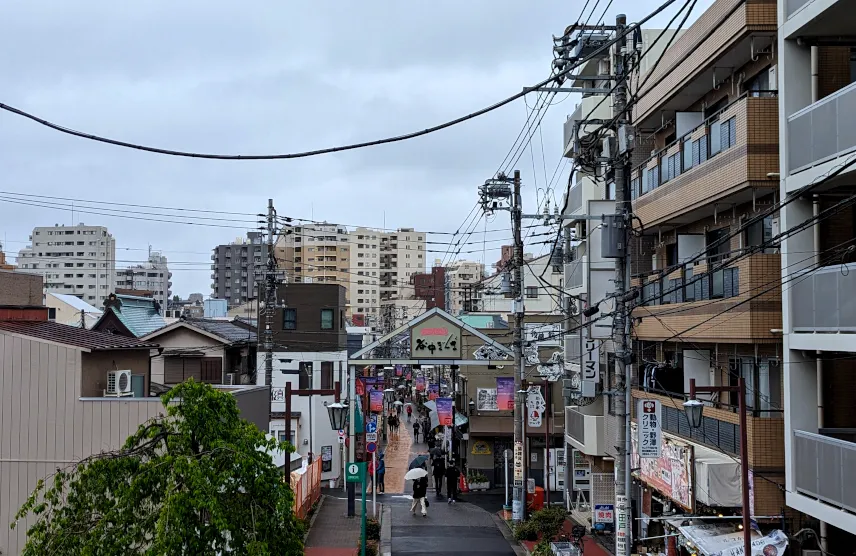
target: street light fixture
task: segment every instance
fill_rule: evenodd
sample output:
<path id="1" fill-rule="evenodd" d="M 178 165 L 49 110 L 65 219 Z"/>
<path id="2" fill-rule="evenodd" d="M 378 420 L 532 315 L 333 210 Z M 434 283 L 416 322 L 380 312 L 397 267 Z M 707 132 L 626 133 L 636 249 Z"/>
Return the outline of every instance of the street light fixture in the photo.
<path id="1" fill-rule="evenodd" d="M 690 425 L 696 429 L 702 426 L 704 404 L 695 397 L 698 392 L 705 393 L 736 392 L 738 396 L 738 404 L 740 439 L 740 459 L 742 486 L 742 523 L 738 528 L 743 531 L 744 543 L 744 555 L 751 554 L 750 502 L 749 495 L 750 490 L 748 474 L 748 458 L 746 402 L 746 389 L 744 377 L 739 377 L 737 386 L 696 386 L 695 379 L 690 378 L 690 385 L 689 400 L 683 404 Z"/>
<path id="2" fill-rule="evenodd" d="M 476 405 L 472 398 L 470 398 L 468 405 L 470 414 L 472 414 L 475 410 Z"/>
<path id="3" fill-rule="evenodd" d="M 346 425 L 348 415 L 347 414 L 347 408 L 344 404 L 336 402 L 338 403 L 328 404 L 327 407 L 328 415 L 330 420 L 331 426 L 333 430 L 344 430 Z"/>

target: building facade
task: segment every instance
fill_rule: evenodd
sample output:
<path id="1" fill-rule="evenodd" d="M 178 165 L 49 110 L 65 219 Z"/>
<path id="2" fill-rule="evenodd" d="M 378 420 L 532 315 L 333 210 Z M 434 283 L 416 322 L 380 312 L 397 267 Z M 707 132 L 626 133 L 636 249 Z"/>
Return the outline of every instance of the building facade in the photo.
<path id="1" fill-rule="evenodd" d="M 30 273 L 37 273 L 43 275 L 45 291 L 74 295 L 95 306 L 100 306 L 104 298 L 114 291 L 116 265 L 115 240 L 106 227 L 80 224 L 75 226 L 56 225 L 52 227 L 35 227 L 30 237 L 31 245 L 20 251 L 18 258 L 18 269 Z"/>
<path id="2" fill-rule="evenodd" d="M 147 263 L 127 267 L 116 271 L 116 288 L 151 292 L 153 298 L 157 300 L 163 307 L 167 307 L 172 297 L 171 282 L 172 273 L 168 270 L 167 258 L 157 251 L 149 252 Z"/>
<path id="3" fill-rule="evenodd" d="M 461 260 L 450 264 L 446 270 L 447 281 L 445 293 L 446 297 L 446 311 L 453 315 L 458 315 L 464 311 L 471 291 L 474 285 L 480 282 L 484 278 L 485 270 L 484 264 L 479 262 Z"/>
<path id="4" fill-rule="evenodd" d="M 383 240 L 384 231 L 360 227 L 351 231 L 350 236 L 351 255 L 349 285 L 350 315 L 361 315 L 370 326 L 376 326 L 378 317 L 380 313 L 380 276 L 381 268 L 380 245 Z"/>
<path id="5" fill-rule="evenodd" d="M 286 227 L 276 242 L 275 251 L 279 267 L 286 271 L 287 279 L 292 282 L 316 283 L 335 282 L 347 285 L 350 280 L 350 254 L 349 235 L 347 229 L 343 226 L 325 223 L 319 223 L 311 225 Z"/>
<path id="6" fill-rule="evenodd" d="M 856 113 L 856 52 L 856 12 L 847 0 L 779 0 L 778 75 L 781 90 L 778 97 L 780 176 L 778 195 L 783 199 L 778 229 L 784 234 L 803 224 L 805 230 L 783 236 L 781 247 L 782 305 L 785 468 L 787 505 L 820 521 L 806 525 L 820 538 L 820 550 L 832 552 L 851 549 L 856 533 L 856 500 L 851 492 L 856 481 L 856 436 L 852 432 L 856 426 L 852 402 L 843 398 L 854 389 L 854 344 L 849 339 L 856 326 L 856 316 L 851 301 L 854 287 L 856 216 L 852 203 L 856 143 L 849 125 Z"/>
<path id="7" fill-rule="evenodd" d="M 448 286 L 449 281 L 447 269 L 443 266 L 435 265 L 430 272 L 415 273 L 410 276 L 411 285 L 413 286 L 415 299 L 424 301 L 426 310 L 436 307 L 447 311 L 449 297 Z"/>
<path id="8" fill-rule="evenodd" d="M 260 266 L 263 270 L 267 260 L 267 248 L 263 241 L 262 232 L 247 232 L 246 238 L 238 238 L 231 244 L 220 245 L 214 248 L 211 257 L 212 298 L 226 299 L 230 307 L 238 305 L 256 297 L 257 282 L 256 273 Z"/>

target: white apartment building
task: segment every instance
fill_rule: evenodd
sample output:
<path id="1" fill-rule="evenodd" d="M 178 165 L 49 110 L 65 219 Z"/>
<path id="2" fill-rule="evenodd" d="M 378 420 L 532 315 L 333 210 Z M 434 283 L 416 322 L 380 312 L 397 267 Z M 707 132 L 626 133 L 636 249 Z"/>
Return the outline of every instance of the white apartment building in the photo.
<path id="1" fill-rule="evenodd" d="M 45 291 L 73 295 L 96 307 L 100 306 L 103 299 L 115 289 L 115 273 L 116 265 L 115 240 L 106 227 L 100 226 L 88 226 L 82 223 L 75 226 L 68 226 L 57 224 L 53 227 L 35 227 L 30 237 L 31 245 L 21 250 L 18 257 L 18 268 L 24 272 L 41 274 L 44 278 Z"/>
<path id="2" fill-rule="evenodd" d="M 171 288 L 172 284 L 171 280 L 172 274 L 168 269 L 167 258 L 157 251 L 151 251 L 146 263 L 128 267 L 116 270 L 116 288 L 150 291 L 165 310 L 172 295 Z"/>
<path id="3" fill-rule="evenodd" d="M 348 285 L 350 306 L 350 314 L 365 315 L 369 321 L 376 321 L 380 306 L 380 245 L 383 240 L 384 232 L 373 229 L 358 227 L 350 232 L 349 236 L 350 252 L 350 272 Z"/>
<path id="4" fill-rule="evenodd" d="M 523 288 L 525 308 L 527 315 L 540 315 L 559 314 L 561 311 L 559 290 L 562 289 L 564 276 L 561 267 L 557 270 L 550 265 L 550 255 L 545 255 L 528 261 L 523 270 Z M 504 292 L 503 281 L 507 275 L 510 279 L 510 274 L 501 272 L 483 280 L 475 289 L 474 299 L 474 308 L 480 313 L 496 314 L 505 318 L 513 312 L 513 299 L 506 297 Z"/>
<path id="5" fill-rule="evenodd" d="M 471 289 L 484 278 L 485 272 L 485 264 L 478 262 L 462 260 L 453 263 L 448 266 L 446 270 L 446 308 L 449 313 L 453 315 L 458 315 L 464 311 L 465 302 L 471 294 Z M 442 264 L 438 259 L 435 266 Z"/>
<path id="6" fill-rule="evenodd" d="M 850 200 L 856 175 L 856 136 L 852 125 L 856 112 L 856 13 L 852 0 L 778 0 L 780 198 L 784 204 L 780 212 L 779 229 L 783 232 L 808 221 L 818 223 L 784 240 L 781 244 L 785 446 L 786 505 L 821 521 L 816 531 L 821 540 L 821 549 L 829 553 L 852 550 L 856 526 L 856 417 L 852 395 L 856 384 L 856 343 L 852 332 L 856 331 L 856 257 L 852 248 L 856 243 L 856 210 L 838 204 Z"/>

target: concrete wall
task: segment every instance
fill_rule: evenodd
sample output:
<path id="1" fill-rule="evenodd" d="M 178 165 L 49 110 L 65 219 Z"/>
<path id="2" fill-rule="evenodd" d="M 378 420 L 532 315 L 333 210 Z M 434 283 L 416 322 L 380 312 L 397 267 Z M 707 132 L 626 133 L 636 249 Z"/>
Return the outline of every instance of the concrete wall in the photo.
<path id="1" fill-rule="evenodd" d="M 79 385 L 80 397 L 102 397 L 107 387 L 108 372 L 112 370 L 131 370 L 133 375 L 142 375 L 146 377 L 145 388 L 146 393 L 150 386 L 150 350 L 123 350 L 117 351 L 81 353 L 82 364 L 81 381 Z"/>

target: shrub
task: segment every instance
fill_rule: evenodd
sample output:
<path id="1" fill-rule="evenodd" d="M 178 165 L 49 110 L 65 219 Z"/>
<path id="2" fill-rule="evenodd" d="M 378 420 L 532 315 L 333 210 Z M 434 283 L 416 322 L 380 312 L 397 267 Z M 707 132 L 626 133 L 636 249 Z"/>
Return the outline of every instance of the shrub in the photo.
<path id="1" fill-rule="evenodd" d="M 369 518 L 366 521 L 366 536 L 368 540 L 379 540 L 380 538 L 381 526 L 377 519 Z"/>
<path id="2" fill-rule="evenodd" d="M 467 478 L 467 483 L 485 483 L 490 481 L 487 476 L 479 472 L 471 472 Z"/>
<path id="3" fill-rule="evenodd" d="M 554 538 L 563 527 L 567 514 L 564 508 L 556 507 L 547 507 L 533 513 L 530 519 L 535 529 L 548 541 Z"/>
<path id="4" fill-rule="evenodd" d="M 366 556 L 378 556 L 378 542 L 376 541 L 368 540 L 365 545 L 366 551 Z M 360 549 L 361 547 L 360 540 L 357 543 L 357 548 Z"/>
<path id="5" fill-rule="evenodd" d="M 531 520 L 529 520 L 518 524 L 514 529 L 514 536 L 516 540 L 521 541 L 523 540 L 528 541 L 535 541 L 538 537 L 538 530 L 535 525 Z"/>
<path id="6" fill-rule="evenodd" d="M 532 552 L 532 556 L 554 556 L 550 545 L 550 540 L 544 538 L 536 544 Z"/>

